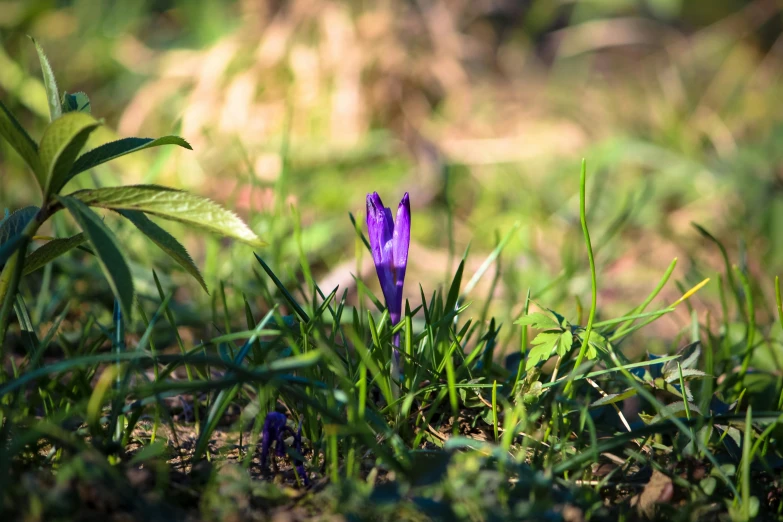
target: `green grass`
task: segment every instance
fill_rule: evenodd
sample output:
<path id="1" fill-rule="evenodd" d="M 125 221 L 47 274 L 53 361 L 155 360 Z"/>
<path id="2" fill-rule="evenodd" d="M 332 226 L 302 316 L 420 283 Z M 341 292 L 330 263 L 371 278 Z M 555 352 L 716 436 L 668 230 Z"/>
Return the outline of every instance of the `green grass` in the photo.
<path id="1" fill-rule="evenodd" d="M 164 225 L 191 250 L 210 294 L 119 219 L 105 216 L 128 259 L 136 293 L 131 316 L 121 313 L 92 255 L 79 249 L 22 278 L 0 372 L 0 508 L 10 519 L 263 520 L 284 512 L 300 518 L 367 520 L 771 520 L 782 519 L 783 310 L 776 271 L 781 265 L 778 167 L 781 147 L 777 28 L 779 9 L 750 10 L 726 1 L 705 13 L 691 2 L 580 3 L 557 8 L 542 0 L 512 27 L 494 55 L 465 58 L 423 36 L 381 23 L 398 17 L 419 28 L 421 16 L 377 4 L 331 10 L 331 37 L 319 22 L 321 11 L 277 19 L 292 28 L 284 54 L 258 59 L 259 40 L 274 17 L 218 2 L 173 2 L 165 13 L 105 3 L 36 4 L 24 17 L 4 21 L 2 67 L 1 98 L 39 138 L 48 110 L 35 53 L 24 47 L 29 32 L 45 46 L 60 85 L 89 92 L 94 111 L 122 136 L 179 134 L 193 143 L 195 152 L 155 149 L 90 172 L 73 189 L 143 182 L 187 188 L 237 210 L 269 247 L 257 250 Z M 410 190 L 413 230 L 403 320 L 392 329 L 371 264 L 364 222 L 364 194 L 376 190 L 391 200 Z M 664 44 L 614 45 L 577 37 L 593 21 L 625 30 L 635 17 L 646 19 Z M 2 206 L 15 210 L 35 200 L 18 157 L 0 142 Z M 285 455 L 259 463 L 264 420 L 270 411 L 283 412 L 294 433 L 301 424 L 302 454 L 288 438 Z M 221 115 L 235 86 L 255 77 L 253 95 L 240 112 L 254 116 L 232 129 Z M 478 54 L 487 44 L 470 11 L 453 10 L 458 40 Z M 363 115 L 352 119 L 332 104 L 345 86 L 360 88 Z M 230 47 L 214 85 L 194 72 L 211 54 Z M 470 72 L 466 84 L 430 73 L 448 58 Z M 61 238 L 75 234 L 75 223 L 58 214 L 41 234 Z M 392 337 L 399 332 L 404 371 L 399 383 L 391 379 Z M 329 58 L 334 49 L 362 49 L 362 68 L 345 72 L 351 61 Z M 395 52 L 407 57 L 403 71 L 383 61 Z M 377 51 L 371 37 L 375 22 L 388 40 Z M 388 95 L 384 81 L 399 81 L 403 99 Z M 115 131 L 100 129 L 87 146 L 110 140 Z M 545 59 L 549 38 L 563 38 L 558 51 Z M 205 107 L 217 109 L 196 126 L 192 117 Z M 166 70 L 187 62 L 178 84 Z M 293 464 L 303 460 L 308 486 Z M 423 135 L 403 130 L 402 116 Z M 307 75 L 313 59 L 322 76 Z M 664 14 L 678 3 L 677 19 Z"/>
<path id="2" fill-rule="evenodd" d="M 28 318 L 21 339 L 29 355 L 16 360 L 0 387 L 6 443 L 0 457 L 11 473 L 3 474 L 6 508 L 20 515 L 69 518 L 91 510 L 120 510 L 142 519 L 162 509 L 182 516 L 194 510 L 179 495 L 201 496 L 197 510 L 201 517 L 248 516 L 267 505 L 308 509 L 321 516 L 337 513 L 361 517 L 397 516 L 470 519 L 559 517 L 567 507 L 590 518 L 611 519 L 639 512 L 682 517 L 729 514 L 736 520 L 775 515 L 782 505 L 770 499 L 775 490 L 781 415 L 774 407 L 751 409 L 757 398 L 747 379 L 753 374 L 777 389 L 777 377 L 762 370 L 732 372 L 756 352 L 752 302 L 748 296 L 747 339 L 731 345 L 733 353 L 712 353 L 713 375 L 705 374 L 700 338 L 721 338 L 721 332 L 707 330 L 694 314 L 691 344 L 675 356 L 633 363 L 625 361 L 621 348 L 637 327 L 685 305 L 698 287 L 658 313 L 641 313 L 663 286 L 624 316 L 594 322 L 595 299 L 585 328 L 564 318 L 550 324 L 574 333 L 573 344 L 557 356 L 560 379 L 539 364 L 522 371 L 513 366 L 518 359 L 493 357 L 499 330 L 494 321 L 475 321 L 473 302 L 460 300 L 465 258 L 447 289 L 408 303 L 405 320 L 393 330 L 379 302 L 370 308 L 348 305 L 345 292 L 324 292 L 317 286 L 300 288 L 309 300 L 290 292 L 260 256 L 262 299 L 273 306 L 263 317 L 247 299 L 243 311 L 230 308 L 222 286 L 213 323 L 225 333 L 198 343 L 181 342 L 181 353 L 159 353 L 153 337 L 174 334 L 171 293 L 160 286 L 161 302 L 139 302 L 142 330 L 125 322 L 118 308 L 108 324 L 92 315 L 68 340 L 58 321 L 41 342 Z M 285 412 L 293 426 L 302 425 L 305 453 L 276 461 L 277 473 L 259 467 L 257 450 L 262 418 L 273 409 Z M 397 384 L 390 380 L 391 337 L 398 329 L 403 337 L 405 378 Z M 648 471 L 659 470 L 672 481 L 666 500 L 657 504 L 646 498 Z M 301 484 L 290 463 L 301 457 L 311 481 L 320 485 L 292 495 L 276 489 Z M 59 361 L 41 360 L 55 334 L 62 353 Z M 701 467 L 712 481 L 682 479 L 683 469 Z M 94 506 L 84 495 L 120 497 L 112 507 Z M 634 396 L 639 396 L 638 414 L 613 407 Z M 31 489 L 13 476 L 29 481 L 56 481 L 53 489 Z M 170 399 L 176 397 L 194 410 L 195 419 L 188 419 Z M 588 251 L 585 193 L 582 189 L 581 215 Z M 608 476 L 595 475 L 601 461 L 615 466 Z M 525 325 L 519 334 L 524 357 L 528 337 Z M 16 313 L 25 318 L 26 300 L 20 296 Z M 136 474 L 150 475 L 141 486 L 128 479 Z M 694 385 L 721 375 L 714 388 Z M 534 328 L 551 331 L 552 325 L 533 321 Z M 130 330 L 137 332 L 136 341 L 126 342 Z M 82 501 L 68 504 L 75 490 Z M 596 345 L 588 358 L 587 339 Z M 245 314 L 246 330 L 236 325 Z M 727 405 L 740 396 L 742 405 Z M 502 251 L 490 257 L 500 263 Z"/>

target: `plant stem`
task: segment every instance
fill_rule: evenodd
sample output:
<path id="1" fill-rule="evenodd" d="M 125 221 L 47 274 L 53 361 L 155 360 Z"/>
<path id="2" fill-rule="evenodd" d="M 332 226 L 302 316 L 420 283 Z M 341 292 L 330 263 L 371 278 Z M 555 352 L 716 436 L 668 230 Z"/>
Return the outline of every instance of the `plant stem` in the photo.
<path id="1" fill-rule="evenodd" d="M 23 269 L 23 262 L 20 261 L 26 251 L 30 239 L 23 241 L 16 253 L 9 259 L 0 276 L 0 297 L 2 300 L 2 308 L 0 308 L 0 347 L 4 346 L 4 342 L 10 321 L 10 313 L 12 309 L 21 276 Z"/>
<path id="2" fill-rule="evenodd" d="M 590 268 L 591 276 L 591 305 L 588 317 L 588 322 L 586 327 L 583 341 L 578 355 L 572 371 L 564 389 L 564 394 L 571 398 L 572 384 L 578 369 L 582 363 L 589 347 L 589 341 L 593 326 L 596 311 L 597 299 L 597 293 L 596 270 L 592 247 L 586 219 L 586 197 L 585 193 L 586 179 L 586 161 L 583 159 L 581 167 L 580 184 L 580 219 L 585 240 Z"/>
<path id="3" fill-rule="evenodd" d="M 2 355 L 4 344 L 10 321 L 10 316 L 16 297 L 18 287 L 22 277 L 24 265 L 24 259 L 29 245 L 33 237 L 43 221 L 45 220 L 45 214 L 40 210 L 37 215 L 29 222 L 23 231 L 21 243 L 18 249 L 10 258 L 0 274 L 0 301 L 2 305 L 0 309 L 0 355 Z"/>
<path id="4" fill-rule="evenodd" d="M 747 319 L 746 344 L 743 358 L 737 382 L 734 389 L 735 393 L 739 394 L 742 389 L 744 384 L 744 380 L 749 368 L 754 349 L 755 332 L 756 328 L 755 319 L 755 311 L 752 290 L 747 274 L 739 268 L 735 267 L 745 292 L 745 298 L 747 305 L 747 311 L 745 315 Z"/>

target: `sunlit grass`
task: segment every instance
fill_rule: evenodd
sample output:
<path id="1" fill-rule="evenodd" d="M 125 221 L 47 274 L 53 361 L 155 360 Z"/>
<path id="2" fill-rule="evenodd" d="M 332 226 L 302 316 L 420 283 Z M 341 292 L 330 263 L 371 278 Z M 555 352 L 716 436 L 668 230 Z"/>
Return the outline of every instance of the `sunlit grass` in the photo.
<path id="1" fill-rule="evenodd" d="M 82 187 L 161 182 L 217 199 L 236 211 L 269 246 L 259 250 L 192 234 L 175 223 L 164 227 L 189 248 L 210 290 L 210 295 L 113 216 L 105 219 L 126 249 L 138 296 L 131 319 L 112 313 L 114 298 L 89 254 L 79 251 L 23 279 L 0 387 L 2 508 L 31 520 L 125 512 L 137 519 L 194 517 L 215 520 L 303 508 L 310 515 L 406 520 L 568 519 L 629 520 L 640 514 L 666 519 L 780 517 L 783 504 L 780 482 L 782 370 L 780 290 L 774 272 L 781 262 L 778 198 L 780 45 L 760 28 L 780 14 L 762 1 L 714 18 L 682 2 L 682 29 L 638 2 L 621 9 L 584 1 L 568 9 L 537 0 L 506 37 L 490 43 L 482 17 L 454 8 L 443 26 L 440 1 L 418 11 L 372 2 L 357 10 L 331 1 L 275 12 L 265 3 L 175 2 L 164 15 L 119 4 L 90 9 L 86 1 L 42 11 L 3 36 L 4 59 L 21 66 L 0 72 L 3 99 L 35 131 L 43 129 L 47 106 L 29 92 L 43 91 L 21 35 L 32 32 L 48 48 L 60 82 L 87 91 L 108 124 L 89 146 L 127 135 L 182 134 L 196 150 L 147 152 L 93 172 Z M 365 194 L 376 190 L 395 198 L 410 191 L 413 228 L 403 319 L 392 329 L 362 235 Z M 265 416 L 275 410 L 285 413 L 292 431 L 302 425 L 303 455 L 291 448 L 262 468 L 259 446 Z M 1 143 L 3 207 L 19 208 L 33 199 L 14 152 Z M 541 333 L 571 338 L 527 368 L 530 353 L 547 345 Z M 400 333 L 404 372 L 397 382 L 390 371 L 392 337 Z M 542 331 L 519 317 L 548 311 L 558 326 Z M 72 222 L 56 217 L 45 236 L 75 234 Z M 292 464 L 302 459 L 312 486 L 306 487 Z M 588 160 L 580 184 L 579 159 Z"/>

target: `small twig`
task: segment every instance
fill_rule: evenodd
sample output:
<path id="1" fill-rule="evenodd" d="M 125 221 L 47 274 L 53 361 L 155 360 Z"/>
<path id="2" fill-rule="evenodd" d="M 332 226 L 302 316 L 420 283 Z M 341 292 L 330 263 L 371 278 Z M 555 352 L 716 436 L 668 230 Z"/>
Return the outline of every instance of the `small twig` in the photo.
<path id="1" fill-rule="evenodd" d="M 611 403 L 611 405 L 615 410 L 621 420 L 621 421 L 626 428 L 628 432 L 632 431 L 629 424 L 619 408 L 615 403 Z M 599 386 L 596 382 L 589 378 L 586 378 L 587 382 L 597 390 L 602 397 L 606 397 L 608 396 Z"/>
<path id="2" fill-rule="evenodd" d="M 611 403 L 611 405 L 614 409 L 628 432 L 632 431 L 630 426 L 619 407 L 615 403 Z M 608 395 L 602 390 L 596 382 L 589 378 L 586 378 L 587 382 L 592 386 L 604 397 Z M 649 445 L 642 446 L 638 441 L 634 441 L 645 453 L 650 453 L 651 449 Z"/>
<path id="3" fill-rule="evenodd" d="M 436 430 L 432 425 L 428 424 L 428 429 L 430 433 L 434 435 L 442 441 L 444 442 L 448 441 L 448 437 L 445 436 Z"/>
<path id="4" fill-rule="evenodd" d="M 551 377 L 550 383 L 554 383 L 558 375 L 559 368 L 562 360 L 562 356 L 558 356 L 555 365 L 552 376 Z"/>

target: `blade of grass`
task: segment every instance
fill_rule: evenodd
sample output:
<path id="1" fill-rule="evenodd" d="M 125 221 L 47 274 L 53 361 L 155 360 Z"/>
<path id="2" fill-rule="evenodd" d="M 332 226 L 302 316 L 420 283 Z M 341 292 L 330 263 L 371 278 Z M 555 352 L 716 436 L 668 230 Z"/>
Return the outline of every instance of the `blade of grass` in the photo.
<path id="1" fill-rule="evenodd" d="M 744 321 L 748 320 L 742 298 L 739 292 L 739 287 L 734 278 L 732 268 L 727 251 L 723 244 L 703 227 L 695 222 L 690 224 L 703 236 L 715 244 L 719 249 L 723 262 L 730 289 L 736 300 L 738 313 L 742 314 Z"/>
<path id="2" fill-rule="evenodd" d="M 467 294 L 469 294 L 475 287 L 483 276 L 500 255 L 505 247 L 512 238 L 514 234 L 519 228 L 521 226 L 519 222 L 515 222 L 511 229 L 497 245 L 467 283 L 460 297 L 460 300 L 464 300 Z"/>
<path id="3" fill-rule="evenodd" d="M 591 277 L 591 306 L 588 316 L 588 320 L 580 350 L 575 363 L 564 390 L 564 394 L 570 398 L 572 395 L 572 384 L 575 377 L 577 369 L 581 364 L 587 352 L 587 348 L 589 344 L 596 312 L 597 300 L 597 292 L 596 271 L 595 264 L 591 242 L 586 220 L 585 202 L 586 174 L 586 162 L 583 158 L 582 162 L 580 180 L 580 219 L 586 245 Z"/>
<path id="4" fill-rule="evenodd" d="M 220 418 L 227 408 L 230 402 L 239 390 L 238 384 L 229 390 L 221 390 L 212 405 L 204 421 L 203 427 L 198 439 L 194 453 L 194 459 L 198 460 L 202 458 L 210 438 Z M 240 350 L 235 356 L 233 362 L 235 366 L 240 366 L 254 344 L 258 334 L 246 341 Z M 258 324 L 256 328 L 256 332 L 261 332 L 273 318 L 276 308 L 272 308 Z M 228 371 L 223 379 L 229 379 L 233 377 L 232 372 Z"/>
<path id="5" fill-rule="evenodd" d="M 775 290 L 776 302 L 778 313 L 778 318 L 782 329 L 783 327 L 783 300 L 781 297 L 781 290 L 780 279 L 777 275 L 775 278 Z M 777 409 L 779 410 L 783 409 L 783 375 L 779 379 L 779 384 L 780 392 L 777 405 Z"/>
<path id="6" fill-rule="evenodd" d="M 745 291 L 747 310 L 744 316 L 747 322 L 746 337 L 746 342 L 743 359 L 734 390 L 738 395 L 744 386 L 744 382 L 754 350 L 754 343 L 756 327 L 755 316 L 755 310 L 751 286 L 748 278 L 745 272 L 736 267 L 735 268 Z"/>
<path id="7" fill-rule="evenodd" d="M 282 283 L 258 254 L 254 254 L 257 260 L 278 289 L 279 289 L 285 299 L 294 310 L 299 317 L 306 323 L 310 321 L 309 316 L 288 291 Z"/>
<path id="8" fill-rule="evenodd" d="M 511 390 L 512 394 L 516 392 L 517 386 L 521 378 L 525 365 L 524 363 L 525 359 L 525 354 L 527 350 L 528 340 L 528 329 L 527 325 L 521 325 L 520 344 L 520 360 Z M 523 309 L 523 317 L 528 315 L 529 310 L 531 289 L 528 288 Z"/>

